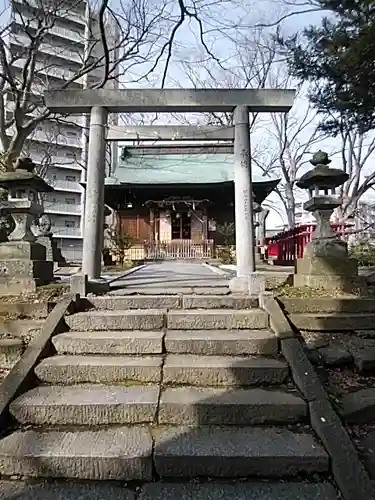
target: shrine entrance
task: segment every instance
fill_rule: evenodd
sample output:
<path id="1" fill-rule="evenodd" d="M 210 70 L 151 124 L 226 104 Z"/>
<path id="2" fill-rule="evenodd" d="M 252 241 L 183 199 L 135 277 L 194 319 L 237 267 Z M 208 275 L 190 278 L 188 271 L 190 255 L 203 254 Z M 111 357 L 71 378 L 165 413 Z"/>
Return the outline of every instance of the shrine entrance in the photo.
<path id="1" fill-rule="evenodd" d="M 191 214 L 188 212 L 172 212 L 171 217 L 171 240 L 191 240 Z"/>

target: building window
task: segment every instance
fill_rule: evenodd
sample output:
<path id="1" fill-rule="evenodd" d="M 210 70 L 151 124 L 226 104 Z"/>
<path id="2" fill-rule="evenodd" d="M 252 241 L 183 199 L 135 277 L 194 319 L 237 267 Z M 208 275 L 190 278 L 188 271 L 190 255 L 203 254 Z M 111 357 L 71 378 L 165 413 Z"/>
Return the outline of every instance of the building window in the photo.
<path id="1" fill-rule="evenodd" d="M 75 221 L 71 220 L 67 220 L 63 221 L 65 222 L 65 227 L 68 228 L 74 228 L 75 226 Z"/>
<path id="2" fill-rule="evenodd" d="M 66 135 L 69 137 L 77 137 L 78 133 L 74 131 L 66 131 Z"/>
<path id="3" fill-rule="evenodd" d="M 73 175 L 66 175 L 65 178 L 66 181 L 75 182 L 77 182 L 77 177 Z"/>
<path id="4" fill-rule="evenodd" d="M 73 205 L 77 204 L 76 203 L 76 199 L 74 198 L 67 198 L 69 197 L 65 198 L 65 200 L 66 204 Z"/>

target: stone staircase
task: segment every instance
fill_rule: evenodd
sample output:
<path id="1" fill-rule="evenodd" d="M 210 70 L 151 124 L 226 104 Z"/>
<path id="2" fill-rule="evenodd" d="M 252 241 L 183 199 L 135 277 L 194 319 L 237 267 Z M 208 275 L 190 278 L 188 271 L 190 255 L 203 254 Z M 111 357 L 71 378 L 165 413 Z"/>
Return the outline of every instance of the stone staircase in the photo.
<path id="1" fill-rule="evenodd" d="M 10 410 L 20 427 L 0 442 L 0 470 L 4 476 L 131 481 L 179 480 L 183 482 L 195 478 L 268 478 L 282 489 L 281 479 L 295 477 L 312 478 L 325 488 L 324 499 L 336 499 L 336 490 L 324 481 L 329 472 L 329 457 L 309 428 L 307 404 L 299 395 L 290 379 L 288 366 L 279 353 L 278 339 L 268 328 L 269 319 L 265 311 L 258 309 L 258 299 L 228 295 L 211 295 L 137 295 L 94 297 L 84 300 L 84 311 L 65 317 L 70 330 L 53 338 L 56 355 L 42 360 L 35 371 L 41 385 L 22 395 L 12 403 Z M 321 498 L 305 492 L 298 495 L 304 500 Z M 277 499 L 280 492 L 273 495 L 258 498 Z"/>

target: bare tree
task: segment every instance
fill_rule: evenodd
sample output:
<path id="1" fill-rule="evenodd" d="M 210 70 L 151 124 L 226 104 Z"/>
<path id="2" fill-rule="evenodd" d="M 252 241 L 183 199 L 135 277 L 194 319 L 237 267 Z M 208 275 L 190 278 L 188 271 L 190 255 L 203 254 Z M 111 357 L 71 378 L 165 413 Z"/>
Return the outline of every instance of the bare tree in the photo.
<path id="1" fill-rule="evenodd" d="M 340 194 L 343 200 L 343 204 L 338 211 L 338 215 L 340 220 L 344 221 L 357 213 L 358 203 L 363 196 L 372 188 L 375 186 L 375 171 L 373 167 L 375 160 L 375 134 L 372 132 L 366 134 L 362 134 L 357 131 L 348 128 L 343 125 L 341 132 L 341 148 L 340 153 L 343 170 L 349 175 L 349 179 L 341 188 Z"/>
<path id="2" fill-rule="evenodd" d="M 208 60 L 202 55 L 202 60 L 199 64 L 186 62 L 182 62 L 182 67 L 190 83 L 196 88 L 216 88 L 220 87 L 249 89 L 254 88 L 261 89 L 269 86 L 269 77 L 274 68 L 278 65 L 279 59 L 276 40 L 263 30 L 254 30 L 244 35 L 238 31 L 234 52 L 225 64 L 217 65 L 212 59 Z M 226 126 L 233 126 L 233 113 L 206 113 L 199 116 L 199 120 L 207 125 Z M 251 130 L 259 118 L 259 113 L 251 113 Z"/>
<path id="3" fill-rule="evenodd" d="M 143 80 L 149 81 L 154 73 L 159 75 L 163 86 L 166 80 L 173 53 L 174 44 L 181 27 L 188 22 L 195 22 L 201 43 L 209 58 L 216 59 L 205 39 L 206 33 L 213 30 L 212 25 L 206 30 L 205 25 L 209 9 L 205 3 L 193 3 L 191 7 L 179 0 L 177 8 L 174 0 L 131 0 L 117 4 L 116 12 L 110 8 L 107 0 L 97 0 L 97 5 L 81 0 L 22 0 L 22 9 L 15 0 L 2 0 L 7 4 L 3 16 L 7 8 L 12 14 L 8 23 L 2 27 L 0 43 L 0 149 L 2 169 L 12 170 L 15 160 L 24 149 L 28 138 L 46 120 L 64 125 L 64 118 L 53 115 L 44 106 L 43 91 L 49 88 L 61 89 L 101 88 L 116 80 L 121 85 L 138 83 Z M 72 19 L 78 16 L 86 25 L 84 36 L 79 30 L 70 45 L 55 42 L 58 32 L 65 29 L 62 21 L 66 18 Z M 75 62 L 71 70 L 63 69 L 59 60 L 68 52 Z M 230 0 L 215 0 L 211 6 L 225 4 Z"/>
<path id="4" fill-rule="evenodd" d="M 296 204 L 296 182 L 301 175 L 304 167 L 323 138 L 322 134 L 319 130 L 316 114 L 309 103 L 302 99 L 301 91 L 297 97 L 298 105 L 289 113 L 271 113 L 269 123 L 264 126 L 268 136 L 268 145 L 258 148 L 258 154 L 252 154 L 252 159 L 265 176 L 280 177 L 281 181 L 275 191 L 279 198 L 285 211 L 289 228 L 293 228 L 295 224 Z M 288 78 L 283 83 L 288 88 Z"/>

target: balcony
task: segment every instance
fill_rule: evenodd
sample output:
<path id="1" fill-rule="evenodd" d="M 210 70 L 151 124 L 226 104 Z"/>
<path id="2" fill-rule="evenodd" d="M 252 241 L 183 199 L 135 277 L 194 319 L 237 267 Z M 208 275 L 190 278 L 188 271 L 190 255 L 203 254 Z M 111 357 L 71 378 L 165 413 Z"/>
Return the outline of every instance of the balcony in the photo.
<path id="1" fill-rule="evenodd" d="M 52 66 L 50 65 L 46 66 L 46 64 L 41 62 L 36 62 L 35 68 L 35 72 L 53 78 L 59 79 L 65 82 L 73 78 L 76 74 L 76 72 L 72 71 L 67 68 L 63 68 L 58 66 Z M 13 66 L 20 70 L 24 70 L 23 69 L 26 63 L 26 58 L 21 58 L 14 61 Z M 86 77 L 83 76 L 75 80 L 75 83 L 84 86 Z"/>
<path id="2" fill-rule="evenodd" d="M 80 204 L 57 203 L 51 202 L 53 201 L 46 200 L 44 204 L 45 204 L 45 209 L 47 213 L 57 213 L 72 214 L 81 215 L 82 209 L 82 205 Z"/>
<path id="3" fill-rule="evenodd" d="M 60 237 L 82 238 L 81 229 L 78 227 L 72 227 L 56 226 L 52 226 L 51 229 L 52 232 L 54 237 L 57 237 L 62 238 Z"/>
<path id="4" fill-rule="evenodd" d="M 77 148 L 81 148 L 81 136 L 73 137 L 69 137 L 61 132 L 57 135 L 52 132 L 46 133 L 44 130 L 42 131 L 37 130 L 29 138 L 29 140 L 59 145 L 65 145 L 71 147 Z"/>
<path id="5" fill-rule="evenodd" d="M 77 31 L 64 28 L 60 26 L 54 25 L 49 31 L 50 34 L 78 43 L 85 44 L 84 35 L 84 27 L 82 27 L 82 33 L 78 33 Z M 25 23 L 32 28 L 37 29 L 38 27 L 37 23 L 32 19 L 26 18 L 22 19 L 20 15 L 17 12 L 15 16 L 15 21 L 17 25 L 24 29 Z"/>
<path id="6" fill-rule="evenodd" d="M 48 167 L 51 166 L 58 168 L 65 168 L 65 169 L 81 171 L 82 169 L 80 165 L 76 161 L 80 159 L 80 155 L 78 151 L 77 155 L 77 159 L 69 159 L 65 157 L 61 156 L 53 156 L 48 159 L 47 163 Z M 46 162 L 47 157 L 40 154 L 34 154 L 31 150 L 30 155 L 35 164 L 39 165 L 43 162 Z M 45 179 L 50 183 L 54 185 L 54 182 L 57 182 L 49 179 Z"/>
<path id="7" fill-rule="evenodd" d="M 79 184 L 79 180 L 75 181 L 61 180 L 57 179 L 57 180 L 46 179 L 54 188 L 55 190 L 72 191 L 80 193 L 84 190 L 83 189 Z"/>
<path id="8" fill-rule="evenodd" d="M 71 50 L 63 46 L 52 45 L 49 43 L 41 43 L 39 50 L 40 53 L 56 58 L 63 59 L 71 63 L 73 62 L 77 64 L 81 65 L 83 61 L 83 49 L 80 54 L 78 51 Z M 21 34 L 12 34 L 11 39 L 11 44 L 19 46 L 23 48 L 30 46 L 30 41 L 28 37 Z"/>
<path id="9" fill-rule="evenodd" d="M 82 11 L 80 12 L 77 11 L 73 12 L 71 10 L 67 11 L 61 11 L 61 17 L 70 21 L 81 24 L 86 25 L 87 21 L 86 17 Z M 25 3 L 21 0 L 13 0 L 13 2 L 17 4 L 18 10 L 22 12 L 23 8 L 25 7 Z M 27 5 L 29 5 L 38 11 L 39 7 L 38 3 L 34 0 L 28 0 Z"/>

